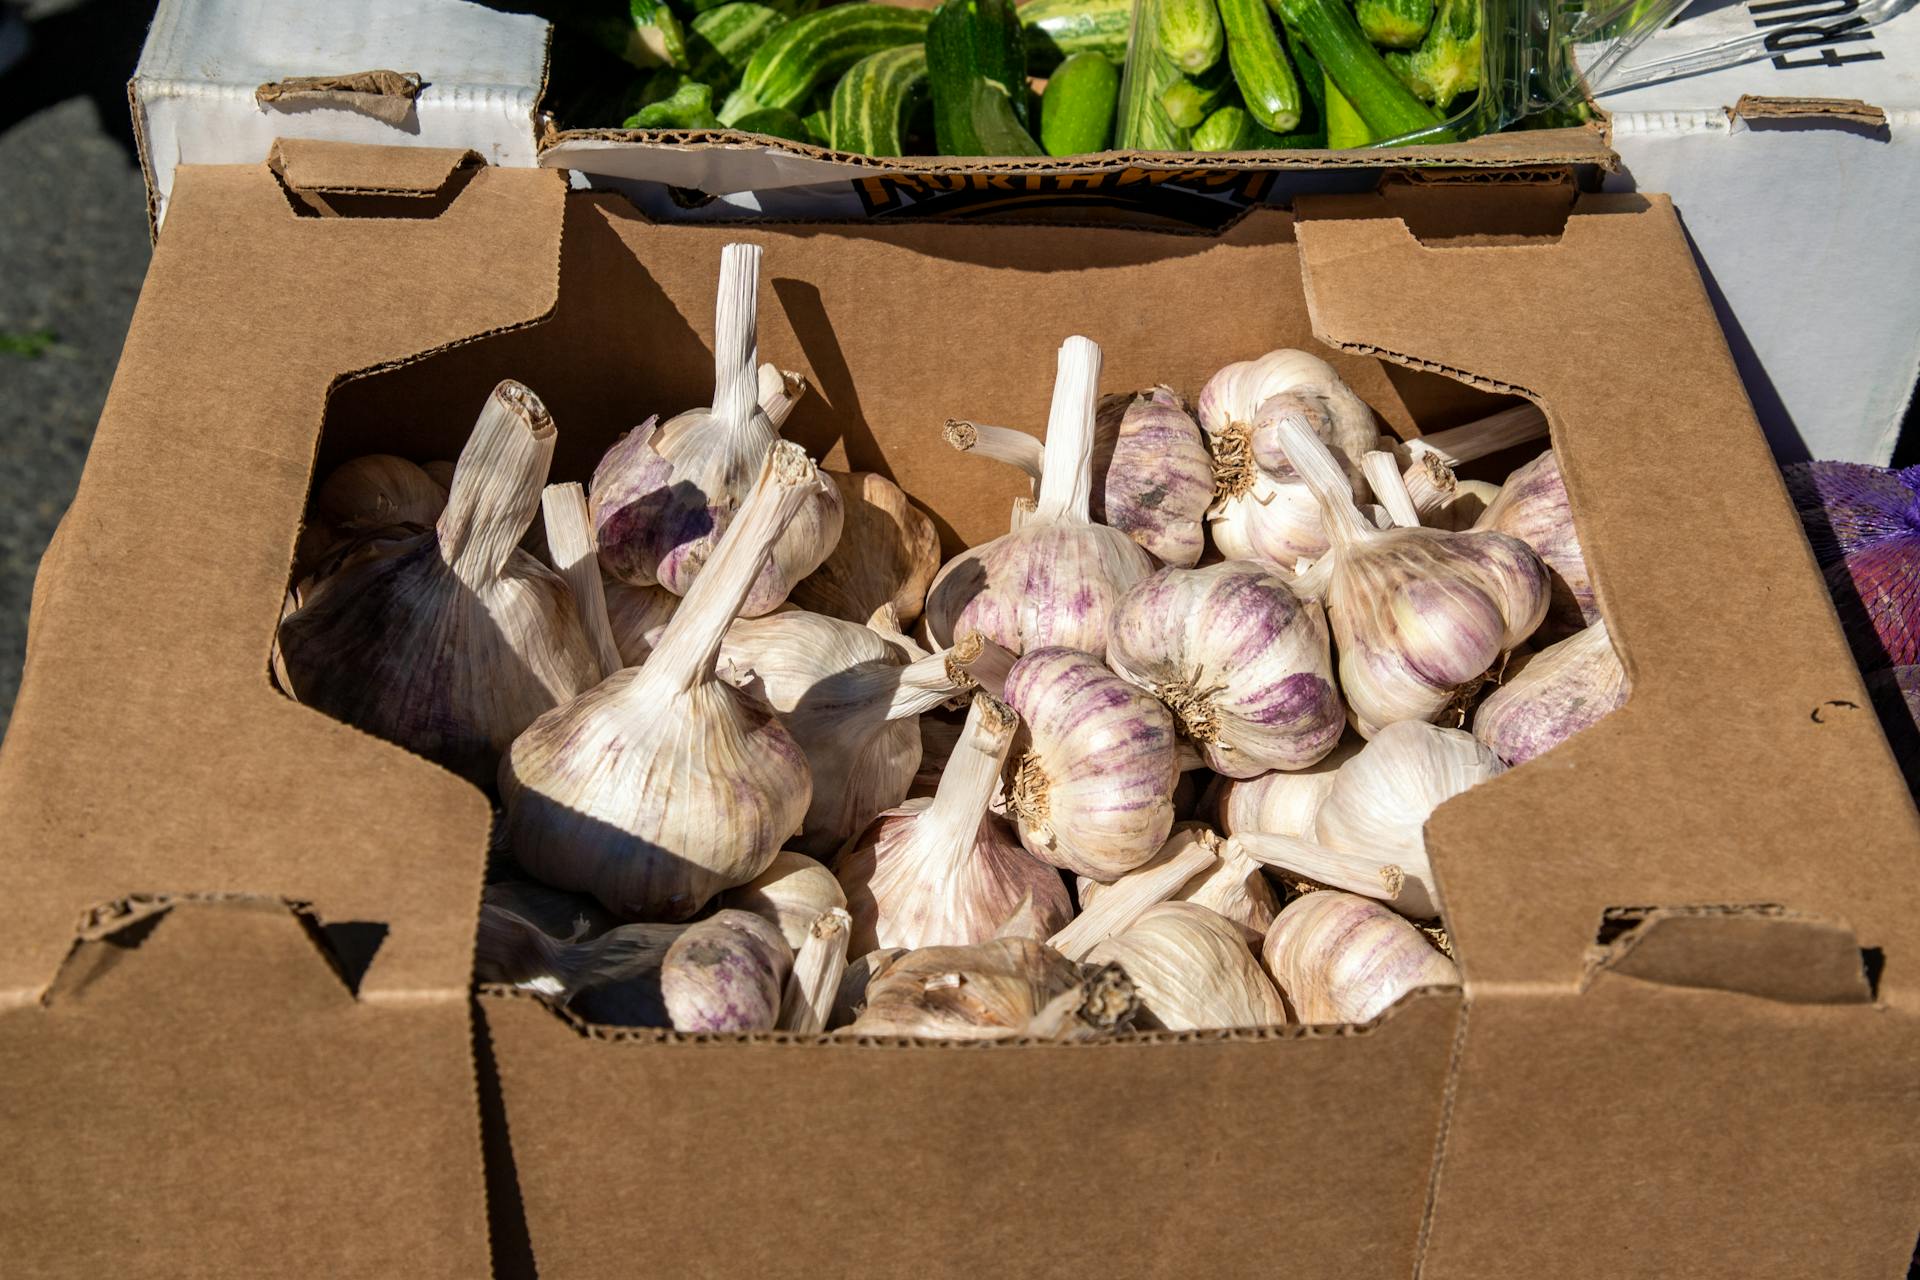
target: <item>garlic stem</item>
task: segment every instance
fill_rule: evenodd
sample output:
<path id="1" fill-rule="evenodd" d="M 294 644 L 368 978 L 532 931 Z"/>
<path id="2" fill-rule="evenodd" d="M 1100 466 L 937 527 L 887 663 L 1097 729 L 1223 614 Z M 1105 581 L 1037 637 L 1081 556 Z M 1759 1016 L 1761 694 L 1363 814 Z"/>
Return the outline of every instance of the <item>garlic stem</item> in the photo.
<path id="1" fill-rule="evenodd" d="M 1344 471 L 1312 429 L 1303 413 L 1295 409 L 1287 409 L 1273 421 L 1272 426 L 1284 454 L 1300 480 L 1313 494 L 1322 511 L 1323 521 L 1335 549 L 1368 540 L 1375 532 L 1354 503 L 1351 484 Z"/>
<path id="2" fill-rule="evenodd" d="M 1048 945 L 1071 959 L 1081 960 L 1099 943 L 1126 930 L 1150 907 L 1172 898 L 1190 879 L 1210 869 L 1218 860 L 1218 838 L 1206 830 L 1190 830 L 1175 835 L 1174 842 L 1187 841 L 1187 847 L 1165 860 L 1126 874 L 1104 888 L 1071 923 L 1048 939 Z"/>
<path id="3" fill-rule="evenodd" d="M 1020 721 L 1011 707 L 991 696 L 974 696 L 961 737 L 947 763 L 931 802 L 914 824 L 917 838 L 936 841 L 945 861 L 952 863 L 972 857 L 979 827 L 999 787 L 1002 768 Z"/>
<path id="4" fill-rule="evenodd" d="M 958 639 L 943 656 L 950 677 L 959 688 L 977 688 L 997 698 L 1003 696 L 1006 676 L 1017 659 L 1011 652 L 977 632 L 970 632 Z"/>
<path id="5" fill-rule="evenodd" d="M 1431 868 L 1424 854 L 1392 861 L 1380 855 L 1330 848 L 1305 838 L 1271 833 L 1240 832 L 1234 837 L 1248 856 L 1260 864 L 1280 869 L 1329 886 L 1390 903 L 1403 914 L 1420 920 L 1439 915 Z"/>
<path id="6" fill-rule="evenodd" d="M 604 677 L 623 667 L 610 622 L 595 540 L 582 484 L 572 482 L 548 486 L 542 494 L 542 510 L 549 553 L 556 569 L 572 591 L 575 608 Z"/>
<path id="7" fill-rule="evenodd" d="M 522 383 L 509 379 L 498 384 L 489 397 L 456 464 L 449 500 L 436 525 L 440 554 L 462 584 L 470 588 L 494 581 L 531 525 L 539 505 L 555 445 L 555 426 L 539 398 Z"/>
<path id="8" fill-rule="evenodd" d="M 851 918 L 845 909 L 836 907 L 820 914 L 812 924 L 797 954 L 785 987 L 778 1023 L 780 1029 L 803 1033 L 818 1033 L 825 1028 L 847 966 Z"/>
<path id="9" fill-rule="evenodd" d="M 666 625 L 639 677 L 647 686 L 678 694 L 716 678 L 716 660 L 726 631 L 748 597 L 779 534 L 811 494 L 825 487 L 819 473 L 800 445 L 781 440 L 770 451 L 755 484 L 717 548 Z"/>
<path id="10" fill-rule="evenodd" d="M 780 430 L 798 402 L 806 395 L 809 385 L 804 375 L 794 371 L 784 371 L 770 363 L 759 365 L 757 376 L 757 396 L 760 407 L 776 432 Z"/>
<path id="11" fill-rule="evenodd" d="M 1081 335 L 1067 337 L 1060 349 L 1044 447 L 1042 470 L 1036 501 L 1036 510 L 1028 523 L 1091 523 L 1092 461 L 1101 355 L 1098 345 Z"/>
<path id="12" fill-rule="evenodd" d="M 1453 468 L 1512 446 L 1541 438 L 1548 434 L 1548 424 L 1543 412 L 1533 403 L 1523 403 L 1462 426 L 1421 436 L 1407 443 L 1409 451 L 1416 455 L 1427 450 L 1437 454 Z"/>
<path id="13" fill-rule="evenodd" d="M 1426 522 L 1454 501 L 1459 491 L 1459 483 L 1453 469 L 1438 453 L 1430 451 L 1415 451 L 1411 462 L 1402 474 L 1401 481 L 1421 519 Z"/>
<path id="14" fill-rule="evenodd" d="M 751 244 L 728 244 L 722 250 L 714 339 L 715 389 L 712 412 L 718 423 L 731 431 L 747 427 L 759 405 L 759 376 L 757 368 L 757 291 L 762 248 Z"/>
<path id="15" fill-rule="evenodd" d="M 966 692 L 971 685 L 963 673 L 955 670 L 946 652 L 921 657 L 888 675 L 898 677 L 886 717 L 890 721 L 923 714 Z"/>
<path id="16" fill-rule="evenodd" d="M 1382 451 L 1372 451 L 1363 456 L 1362 469 L 1376 500 L 1385 507 L 1395 526 L 1406 528 L 1420 527 L 1420 514 L 1403 479 L 1397 461 L 1392 454 Z"/>
<path id="17" fill-rule="evenodd" d="M 1014 466 L 1025 472 L 1031 480 L 1038 482 L 1043 476 L 1045 447 L 1041 441 L 1023 431 L 964 420 L 948 419 L 943 430 L 945 441 L 957 450 L 972 453 Z"/>

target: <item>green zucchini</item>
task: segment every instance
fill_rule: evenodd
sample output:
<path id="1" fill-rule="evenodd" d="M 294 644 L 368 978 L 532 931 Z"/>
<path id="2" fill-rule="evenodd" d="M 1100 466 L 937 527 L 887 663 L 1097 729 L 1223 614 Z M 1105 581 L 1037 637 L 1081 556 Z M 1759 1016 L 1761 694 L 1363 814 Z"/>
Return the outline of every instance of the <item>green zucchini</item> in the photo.
<path id="1" fill-rule="evenodd" d="M 646 106 L 625 121 L 624 127 L 636 129 L 660 128 L 667 129 L 717 129 L 721 123 L 712 111 L 712 87 L 703 83 L 687 80 L 680 85 L 670 97 Z"/>
<path id="2" fill-rule="evenodd" d="M 1421 45 L 1409 58 L 1408 70 L 1415 92 L 1443 110 L 1456 96 L 1479 89 L 1482 78 L 1482 43 L 1478 0 L 1441 0 L 1439 12 Z"/>
<path id="3" fill-rule="evenodd" d="M 1194 151 L 1219 152 L 1271 149 L 1279 145 L 1280 138 L 1257 123 L 1242 105 L 1234 104 L 1220 107 L 1210 114 L 1190 135 L 1190 146 Z"/>
<path id="4" fill-rule="evenodd" d="M 1045 153 L 1017 117 L 1013 96 L 1005 92 L 997 82 L 977 78 L 972 85 L 969 125 L 970 135 L 980 149 L 972 154 L 999 156 L 1038 156 Z M 1024 101 L 1026 90 L 1023 84 L 1018 95 Z"/>
<path id="5" fill-rule="evenodd" d="M 1119 149 L 1133 151 L 1184 151 L 1188 149 L 1188 130 L 1172 124 L 1162 104 L 1160 95 L 1181 78 L 1178 68 L 1154 45 L 1146 48 L 1135 58 L 1123 83 L 1120 111 L 1116 126 L 1116 144 Z"/>
<path id="6" fill-rule="evenodd" d="M 1214 0 L 1157 0 L 1156 33 L 1162 50 L 1182 71 L 1191 76 L 1200 74 L 1218 62 L 1224 47 L 1225 36 L 1219 9 Z"/>
<path id="7" fill-rule="evenodd" d="M 739 118 L 731 127 L 741 132 L 776 137 L 803 143 L 812 143 L 812 134 L 799 115 L 786 108 L 764 108 Z"/>
<path id="8" fill-rule="evenodd" d="M 1235 84 L 1229 65 L 1221 62 L 1197 77 L 1184 74 L 1162 91 L 1159 101 L 1173 125 L 1185 128 L 1196 127 L 1234 91 Z"/>
<path id="9" fill-rule="evenodd" d="M 1408 90 L 1365 37 L 1345 0 L 1270 0 L 1317 59 L 1331 84 L 1336 84 L 1376 137 L 1383 140 L 1431 129 L 1441 122 L 1437 113 Z M 1431 140 L 1449 140 L 1444 133 Z"/>
<path id="10" fill-rule="evenodd" d="M 576 29 L 603 48 L 633 66 L 644 69 L 665 66 L 684 68 L 688 65 L 684 28 L 673 10 L 662 0 L 628 0 L 626 15 L 606 11 L 602 6 L 581 0 L 567 0 L 554 8 L 552 18 Z"/>
<path id="11" fill-rule="evenodd" d="M 1298 126 L 1303 113 L 1300 86 L 1287 61 L 1274 20 L 1261 0 L 1219 0 L 1219 8 L 1226 33 L 1228 58 L 1247 109 L 1258 123 L 1277 134 L 1286 134 Z"/>
<path id="12" fill-rule="evenodd" d="M 1081 52 L 1098 53 L 1118 65 L 1126 59 L 1134 5 L 1133 0 L 1025 0 L 1016 11 L 1025 30 L 1029 72 L 1044 76 L 1065 59 Z"/>
<path id="13" fill-rule="evenodd" d="M 1367 146 L 1377 140 L 1364 121 L 1335 84 L 1329 81 L 1326 85 L 1327 146 L 1332 149 L 1343 149 Z"/>
<path id="14" fill-rule="evenodd" d="M 1089 154 L 1105 150 L 1112 136 L 1120 88 L 1120 71 L 1103 56 L 1093 52 L 1071 56 L 1053 72 L 1042 95 L 1040 139 L 1044 152 L 1055 157 Z"/>
<path id="15" fill-rule="evenodd" d="M 1327 115 L 1326 78 L 1321 67 L 1297 35 L 1283 23 L 1281 32 L 1285 51 L 1297 75 L 1304 97 L 1301 122 L 1279 145 L 1290 148 L 1320 148 L 1327 145 Z"/>
<path id="16" fill-rule="evenodd" d="M 755 50 L 742 76 L 741 83 L 719 112 L 722 121 L 729 124 L 750 112 L 762 108 L 795 108 L 817 86 L 832 80 L 867 55 L 885 49 L 920 42 L 927 34 L 931 15 L 927 11 L 877 3 L 851 3 L 825 9 L 794 20 L 778 30 Z"/>
<path id="17" fill-rule="evenodd" d="M 1405 87 L 1419 97 L 1426 98 L 1429 91 L 1414 75 L 1412 64 L 1414 54 L 1403 50 L 1387 50 L 1382 52 L 1382 59 Z"/>
<path id="18" fill-rule="evenodd" d="M 1008 137 L 1002 123 L 1002 108 L 1020 133 L 1026 132 L 1028 113 L 1024 33 L 1011 0 L 942 0 L 926 32 L 926 50 L 938 153 L 953 156 L 1040 153 L 1028 134 L 1026 150 L 1003 151 L 1003 145 L 1019 146 L 1018 139 Z M 991 86 L 993 92 L 982 94 L 981 86 Z"/>
<path id="19" fill-rule="evenodd" d="M 773 7 L 757 3 L 733 2 L 698 12 L 688 25 L 688 73 L 691 78 L 718 86 L 730 86 L 738 83 L 753 54 L 762 43 L 787 24 L 788 18 Z"/>
<path id="20" fill-rule="evenodd" d="M 1386 48 L 1409 49 L 1418 45 L 1433 21 L 1435 9 L 1434 0 L 1357 0 L 1355 6 L 1356 18 L 1363 33 L 1375 44 Z"/>
<path id="21" fill-rule="evenodd" d="M 906 124 L 915 101 L 925 95 L 928 75 L 925 45 L 902 45 L 869 55 L 850 67 L 833 89 L 828 126 L 832 149 L 871 156 L 903 156 Z"/>

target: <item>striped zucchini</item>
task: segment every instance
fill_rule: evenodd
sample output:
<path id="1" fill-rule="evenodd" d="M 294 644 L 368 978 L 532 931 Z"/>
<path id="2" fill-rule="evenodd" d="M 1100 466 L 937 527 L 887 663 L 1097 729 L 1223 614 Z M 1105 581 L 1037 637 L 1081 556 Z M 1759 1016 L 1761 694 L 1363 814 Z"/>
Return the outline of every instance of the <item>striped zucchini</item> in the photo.
<path id="1" fill-rule="evenodd" d="M 1226 32 L 1229 62 L 1249 113 L 1264 127 L 1277 134 L 1284 134 L 1296 128 L 1303 117 L 1300 86 L 1286 59 L 1276 25 L 1263 0 L 1220 0 L 1219 8 Z M 1345 0 L 1328 0 L 1330 4 Z"/>
<path id="2" fill-rule="evenodd" d="M 1025 0 L 1016 11 L 1026 33 L 1028 71 L 1043 76 L 1067 58 L 1082 52 L 1098 53 L 1117 65 L 1125 62 L 1134 6 L 1133 0 Z"/>
<path id="3" fill-rule="evenodd" d="M 780 108 L 769 108 L 750 113 L 740 118 L 732 127 L 742 132 L 775 137 L 803 143 L 811 143 L 814 138 L 802 119 L 791 110 Z"/>
<path id="4" fill-rule="evenodd" d="M 1169 85 L 1160 95 L 1161 106 L 1173 124 L 1185 128 L 1197 127 L 1235 91 L 1235 84 L 1229 67 L 1223 61 L 1198 76 L 1184 75 Z"/>
<path id="5" fill-rule="evenodd" d="M 1214 0 L 1157 0 L 1156 32 L 1163 51 L 1189 76 L 1197 76 L 1217 63 L 1224 48 L 1224 33 L 1219 10 Z"/>
<path id="6" fill-rule="evenodd" d="M 1418 45 L 1433 21 L 1435 10 L 1434 0 L 1359 0 L 1355 6 L 1356 18 L 1363 32 L 1374 44 L 1388 48 L 1411 49 Z"/>
<path id="7" fill-rule="evenodd" d="M 1173 124 L 1162 107 L 1161 94 L 1181 78 L 1179 70 L 1155 45 L 1145 50 L 1123 82 L 1121 103 L 1116 126 L 1116 146 L 1123 151 L 1183 151 L 1188 149 L 1188 131 Z"/>
<path id="8" fill-rule="evenodd" d="M 905 153 L 905 125 L 915 103 L 927 93 L 927 58 L 924 44 L 908 44 L 870 54 L 847 70 L 833 90 L 829 120 L 830 145 L 836 150 L 873 156 L 899 156 Z"/>
<path id="9" fill-rule="evenodd" d="M 699 12 L 689 23 L 688 37 L 689 77 L 720 87 L 735 85 L 758 47 L 788 22 L 787 17 L 774 8 L 758 3 L 732 2 Z"/>
<path id="10" fill-rule="evenodd" d="M 871 53 L 924 40 L 932 13 L 880 3 L 851 3 L 825 9 L 791 21 L 759 46 L 747 65 L 738 90 L 731 95 L 719 113 L 722 121 L 728 124 L 759 108 L 795 108 L 815 86 L 833 79 Z"/>

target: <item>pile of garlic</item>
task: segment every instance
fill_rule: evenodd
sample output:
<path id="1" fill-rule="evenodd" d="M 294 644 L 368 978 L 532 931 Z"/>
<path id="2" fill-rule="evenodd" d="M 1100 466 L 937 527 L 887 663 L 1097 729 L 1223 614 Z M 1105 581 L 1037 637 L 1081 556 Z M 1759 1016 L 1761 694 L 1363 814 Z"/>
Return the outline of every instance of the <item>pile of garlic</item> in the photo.
<path id="1" fill-rule="evenodd" d="M 1073 1039 L 1127 1032 L 1368 1021 L 1415 988 L 1458 984 L 1422 830 L 1435 806 L 1562 741 L 1625 702 L 1628 681 L 1600 619 L 1551 449 L 1496 486 L 1457 479 L 1456 467 L 1546 434 L 1531 406 L 1401 445 L 1324 360 L 1288 349 L 1224 367 L 1199 391 L 1197 419 L 1169 386 L 1100 397 L 1101 350 L 1083 336 L 1062 343 L 1045 437 L 948 418 L 947 441 L 1032 477 L 1004 535 L 941 563 L 933 524 L 883 475 L 827 473 L 779 431 L 806 383 L 756 359 L 760 248 L 730 244 L 720 259 L 713 404 L 647 420 L 609 448 L 588 484 L 548 484 L 556 427 L 532 390 L 509 380 L 494 389 L 455 464 L 354 458 L 318 487 L 273 661 L 288 694 L 494 789 L 500 861 L 482 909 L 478 978 L 534 990 L 590 1021 L 700 1032 L 788 1031 L 972 1039 Z"/>

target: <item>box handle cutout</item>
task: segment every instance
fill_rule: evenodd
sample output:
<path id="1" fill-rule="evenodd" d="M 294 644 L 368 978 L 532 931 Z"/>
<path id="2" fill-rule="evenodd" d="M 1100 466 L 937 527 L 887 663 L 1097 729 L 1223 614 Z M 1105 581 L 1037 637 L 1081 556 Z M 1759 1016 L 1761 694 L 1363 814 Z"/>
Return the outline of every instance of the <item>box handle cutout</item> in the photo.
<path id="1" fill-rule="evenodd" d="M 1876 1000 L 1886 957 L 1880 948 L 1861 948 L 1848 925 L 1793 912 L 1778 904 L 1680 906 L 1676 907 L 1613 907 L 1604 911 L 1582 982 L 1583 991 L 1606 973 L 1669 986 L 1734 992 L 1787 1003 L 1808 1004 L 1870 1004 Z"/>
<path id="2" fill-rule="evenodd" d="M 436 218 L 446 211 L 461 194 L 483 163 L 471 150 L 410 147 L 357 148 L 302 139 L 278 139 L 266 161 L 297 217 Z"/>

